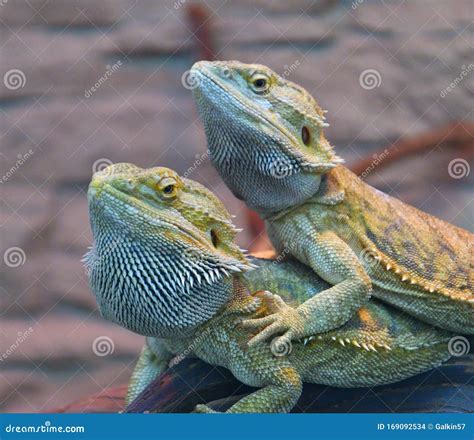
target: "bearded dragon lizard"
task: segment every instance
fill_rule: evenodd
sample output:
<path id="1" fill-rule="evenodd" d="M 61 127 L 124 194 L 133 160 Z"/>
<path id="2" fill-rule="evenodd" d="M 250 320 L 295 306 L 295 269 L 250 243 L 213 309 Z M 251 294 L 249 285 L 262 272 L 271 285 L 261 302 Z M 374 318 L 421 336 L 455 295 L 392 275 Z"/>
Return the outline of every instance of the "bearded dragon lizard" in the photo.
<path id="1" fill-rule="evenodd" d="M 282 306 L 283 298 L 291 305 L 299 305 L 328 287 L 327 283 L 299 262 L 257 261 L 260 269 L 250 270 L 252 263 L 233 241 L 237 231 L 222 203 L 202 185 L 180 177 L 172 170 L 165 168 L 142 169 L 130 164 L 116 164 L 94 174 L 88 193 L 90 220 L 95 244 L 85 258 L 91 287 L 104 317 L 132 331 L 147 336 L 147 341 L 131 381 L 128 400 L 132 400 L 148 383 L 165 369 L 174 356 L 184 354 L 197 357 L 210 364 L 228 368 L 239 381 L 261 389 L 235 403 L 227 412 L 289 412 L 299 398 L 303 381 L 343 387 L 369 386 L 394 382 L 433 368 L 449 358 L 448 341 L 453 334 L 425 324 L 383 304 L 372 301 L 364 307 L 344 326 L 336 330 L 287 345 L 262 342 L 250 347 L 247 343 L 253 333 L 239 324 L 242 318 L 266 318 Z M 198 405 L 196 412 L 213 412 L 207 405 Z M 283 297 L 260 291 L 269 288 Z"/>
<path id="2" fill-rule="evenodd" d="M 266 66 L 236 62 L 202 62 L 195 63 L 192 69 L 196 85 L 193 92 L 204 126 L 212 162 L 233 193 L 264 218 L 270 239 L 278 252 L 291 255 L 312 268 L 314 272 L 333 286 L 294 309 L 285 306 L 271 318 L 250 321 L 246 323 L 251 329 L 266 326 L 252 341 L 256 343 L 275 334 L 282 334 L 281 342 L 327 331 L 346 323 L 372 295 L 430 324 L 459 333 L 474 334 L 474 282 L 473 235 L 467 231 L 431 216 L 369 186 L 343 166 L 324 135 L 323 130 L 326 126 L 325 113 L 306 90 L 278 75 Z"/>

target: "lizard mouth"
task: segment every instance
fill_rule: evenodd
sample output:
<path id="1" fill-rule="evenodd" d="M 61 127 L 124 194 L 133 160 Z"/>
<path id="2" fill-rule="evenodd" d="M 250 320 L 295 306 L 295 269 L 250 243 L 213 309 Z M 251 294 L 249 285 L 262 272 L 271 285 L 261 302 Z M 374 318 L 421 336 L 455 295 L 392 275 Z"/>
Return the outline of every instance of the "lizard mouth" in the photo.
<path id="1" fill-rule="evenodd" d="M 283 125 L 278 124 L 266 117 L 259 107 L 256 105 L 252 105 L 251 101 L 244 102 L 239 95 L 235 93 L 216 75 L 204 67 L 197 67 L 193 66 L 191 72 L 198 77 L 197 87 L 192 91 L 200 89 L 203 81 L 206 81 L 216 88 L 221 91 L 229 98 L 235 101 L 239 106 L 243 108 L 245 114 L 250 114 L 259 120 L 263 124 L 272 127 L 272 131 L 277 132 L 282 136 L 282 142 L 279 144 L 288 150 L 285 140 L 286 138 L 291 144 L 298 143 L 296 136 Z M 213 100 L 207 96 L 206 94 L 206 99 Z"/>

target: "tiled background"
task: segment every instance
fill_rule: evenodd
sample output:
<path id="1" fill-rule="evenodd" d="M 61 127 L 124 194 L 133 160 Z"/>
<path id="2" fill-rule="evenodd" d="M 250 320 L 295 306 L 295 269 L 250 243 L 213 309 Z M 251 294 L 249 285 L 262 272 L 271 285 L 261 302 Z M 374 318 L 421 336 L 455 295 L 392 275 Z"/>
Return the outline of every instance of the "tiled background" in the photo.
<path id="1" fill-rule="evenodd" d="M 168 165 L 215 190 L 243 227 L 246 220 L 241 204 L 230 195 L 205 157 L 205 139 L 189 90 L 182 86 L 182 75 L 198 57 L 197 45 L 202 47 L 188 17 L 190 1 L 76 0 L 0 0 L 0 176 L 1 221 L 0 264 L 0 411 L 44 411 L 127 380 L 143 339 L 104 321 L 97 312 L 80 260 L 90 243 L 85 191 L 93 170 L 112 162 L 127 161 L 143 166 Z M 309 89 L 328 112 L 328 136 L 340 155 L 350 163 L 383 150 L 401 138 L 439 129 L 451 121 L 473 121 L 474 76 L 472 7 L 471 1 L 370 1 L 246 0 L 237 2 L 210 0 L 202 3 L 210 14 L 204 26 L 211 34 L 217 58 L 264 63 Z M 376 165 L 366 179 L 379 188 L 457 225 L 473 230 L 472 151 L 458 153 L 438 146 L 379 171 Z M 240 236 L 241 243 L 248 248 L 251 237 L 245 232 Z"/>

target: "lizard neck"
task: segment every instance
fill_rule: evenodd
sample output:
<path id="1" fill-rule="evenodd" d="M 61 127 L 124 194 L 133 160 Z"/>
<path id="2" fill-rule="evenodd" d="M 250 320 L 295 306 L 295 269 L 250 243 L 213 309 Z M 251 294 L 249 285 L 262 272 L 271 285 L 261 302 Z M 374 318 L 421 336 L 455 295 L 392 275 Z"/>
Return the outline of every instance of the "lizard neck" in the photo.
<path id="1" fill-rule="evenodd" d="M 318 181 L 318 185 L 314 192 L 305 199 L 298 203 L 295 203 L 283 209 L 274 211 L 266 210 L 257 210 L 258 214 L 265 220 L 276 220 L 286 215 L 288 212 L 293 211 L 299 207 L 309 203 L 325 205 L 335 205 L 341 203 L 345 197 L 345 193 L 341 184 L 337 176 L 342 166 L 339 166 L 322 175 L 313 175 Z"/>
<path id="2" fill-rule="evenodd" d="M 288 199 L 286 201 L 279 204 L 273 204 L 274 208 L 268 208 L 264 206 L 255 207 L 254 210 L 265 220 L 279 217 L 285 213 L 294 209 L 299 206 L 303 205 L 316 196 L 320 189 L 321 185 L 325 178 L 325 175 L 313 174 L 305 174 L 304 179 L 305 183 L 300 186 L 305 189 L 303 190 L 298 198 Z M 276 190 L 272 197 L 277 197 Z M 285 177 L 286 180 L 289 177 Z"/>

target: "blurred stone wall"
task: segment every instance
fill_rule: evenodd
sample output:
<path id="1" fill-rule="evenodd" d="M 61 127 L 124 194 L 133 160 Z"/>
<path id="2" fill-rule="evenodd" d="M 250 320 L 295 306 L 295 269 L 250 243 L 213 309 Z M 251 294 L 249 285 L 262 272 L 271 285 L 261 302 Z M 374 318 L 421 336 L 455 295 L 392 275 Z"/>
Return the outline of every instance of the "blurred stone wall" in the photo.
<path id="1" fill-rule="evenodd" d="M 125 161 L 147 167 L 159 165 L 171 167 L 208 186 L 222 198 L 241 226 L 246 227 L 242 204 L 232 197 L 208 162 L 204 136 L 189 90 L 183 86 L 182 76 L 197 58 L 196 40 L 186 15 L 189 1 L 78 0 L 3 0 L 0 4 L 0 188 L 1 207 L 0 374 L 0 411 L 45 411 L 97 391 L 127 381 L 143 339 L 104 320 L 99 315 L 80 260 L 91 243 L 85 193 L 92 172 L 110 163 Z M 210 12 L 209 25 L 218 58 L 262 63 L 309 89 L 328 112 L 328 137 L 348 163 L 380 151 L 399 138 L 438 128 L 450 121 L 472 120 L 474 77 L 472 4 L 469 0 L 445 1 L 286 1 L 246 0 L 237 2 L 210 0 L 204 3 Z M 473 229 L 472 176 L 469 161 L 460 160 L 462 176 L 452 176 L 452 160 L 436 147 L 428 153 L 381 172 L 371 169 L 367 179 L 376 186 L 460 226 Z M 243 246 L 249 246 L 250 236 L 244 231 L 239 238 Z"/>

